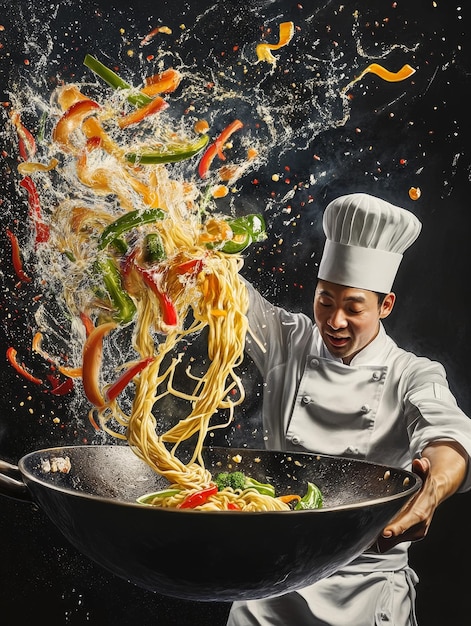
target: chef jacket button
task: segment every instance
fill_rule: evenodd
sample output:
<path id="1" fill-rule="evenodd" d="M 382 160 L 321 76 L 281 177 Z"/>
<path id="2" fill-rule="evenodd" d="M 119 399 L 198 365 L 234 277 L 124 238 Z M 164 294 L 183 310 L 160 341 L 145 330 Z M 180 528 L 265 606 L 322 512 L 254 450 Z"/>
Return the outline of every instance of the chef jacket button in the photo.
<path id="1" fill-rule="evenodd" d="M 313 369 L 317 368 L 319 365 L 319 360 L 315 358 L 312 358 L 310 362 L 310 367 Z"/>
<path id="2" fill-rule="evenodd" d="M 361 408 L 361 412 L 365 414 L 371 411 L 369 404 L 364 404 Z"/>
<path id="3" fill-rule="evenodd" d="M 311 398 L 309 395 L 304 395 L 302 398 L 302 404 L 304 404 L 306 405 L 310 403 L 312 399 Z"/>
<path id="4" fill-rule="evenodd" d="M 294 445 L 299 445 L 300 441 L 300 438 L 297 436 L 293 436 L 291 440 Z"/>
<path id="5" fill-rule="evenodd" d="M 372 375 L 373 380 L 376 380 L 374 381 L 380 380 L 381 376 L 380 372 L 376 372 L 375 370 Z"/>

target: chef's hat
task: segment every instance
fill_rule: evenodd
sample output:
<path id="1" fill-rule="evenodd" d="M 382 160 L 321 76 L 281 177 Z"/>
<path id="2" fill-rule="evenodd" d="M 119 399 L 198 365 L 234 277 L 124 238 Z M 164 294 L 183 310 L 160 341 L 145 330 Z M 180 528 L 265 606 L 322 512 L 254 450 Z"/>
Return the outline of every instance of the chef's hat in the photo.
<path id="1" fill-rule="evenodd" d="M 393 205 L 379 198 L 363 193 L 353 193 L 334 200 L 326 207 L 323 218 L 323 227 L 327 239 L 318 272 L 318 278 L 342 285 L 384 293 L 390 292 L 404 252 L 417 238 L 421 229 L 421 223 L 411 212 Z"/>

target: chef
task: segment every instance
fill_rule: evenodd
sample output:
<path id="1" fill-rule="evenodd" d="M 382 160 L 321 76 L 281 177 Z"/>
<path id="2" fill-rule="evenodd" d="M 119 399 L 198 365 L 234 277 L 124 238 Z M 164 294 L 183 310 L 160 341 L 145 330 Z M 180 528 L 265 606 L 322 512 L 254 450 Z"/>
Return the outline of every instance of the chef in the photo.
<path id="1" fill-rule="evenodd" d="M 355 193 L 335 199 L 326 208 L 323 219 L 326 242 L 318 273 L 314 301 L 314 325 L 308 316 L 289 312 L 269 303 L 248 283 L 250 332 L 247 341 L 247 349 L 264 378 L 263 423 L 267 448 L 351 457 L 412 470 L 423 478 L 423 486 L 413 500 L 382 532 L 373 546 L 338 572 L 310 586 L 278 597 L 233 603 L 227 626 L 412 626 L 417 624 L 414 605 L 417 576 L 408 563 L 408 548 L 411 541 L 422 539 L 426 534 L 437 506 L 454 492 L 471 489 L 471 474 L 468 461 L 471 450 L 471 421 L 460 409 L 449 388 L 442 364 L 403 350 L 387 335 L 382 321 L 391 314 L 396 298 L 392 286 L 404 252 L 418 237 L 422 226 L 414 214 L 371 195 Z"/>

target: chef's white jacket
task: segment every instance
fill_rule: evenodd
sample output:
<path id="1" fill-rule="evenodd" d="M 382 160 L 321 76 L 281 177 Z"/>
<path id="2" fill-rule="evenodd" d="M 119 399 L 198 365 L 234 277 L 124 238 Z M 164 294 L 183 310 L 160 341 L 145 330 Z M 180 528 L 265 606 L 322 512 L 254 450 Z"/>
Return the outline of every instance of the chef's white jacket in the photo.
<path id="1" fill-rule="evenodd" d="M 460 443 L 471 457 L 471 421 L 458 406 L 449 388 L 444 368 L 441 364 L 401 349 L 386 333 L 381 322 L 378 336 L 346 365 L 328 352 L 315 325 L 307 315 L 290 313 L 269 303 L 248 283 L 250 302 L 248 315 L 250 330 L 245 347 L 264 378 L 263 417 L 264 435 L 268 449 L 308 452 L 357 458 L 410 470 L 412 460 L 432 441 L 452 439 Z M 414 607 L 416 575 L 408 566 L 408 543 L 401 543 L 383 555 L 369 550 L 339 572 L 304 589 L 273 599 L 234 603 L 228 625 L 235 626 L 254 624 L 295 626 L 299 625 L 363 626 L 378 624 L 392 626 L 415 624 Z M 471 489 L 471 469 L 460 489 Z M 288 622 L 282 615 L 291 615 Z"/>

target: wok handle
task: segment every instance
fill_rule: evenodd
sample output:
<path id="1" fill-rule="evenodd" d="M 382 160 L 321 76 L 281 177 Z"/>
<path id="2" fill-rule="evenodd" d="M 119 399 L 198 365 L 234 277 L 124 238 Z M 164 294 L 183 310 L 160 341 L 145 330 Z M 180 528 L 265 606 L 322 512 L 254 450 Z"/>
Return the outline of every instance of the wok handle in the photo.
<path id="1" fill-rule="evenodd" d="M 22 479 L 21 473 L 18 467 L 0 459 L 0 495 L 24 502 L 34 503 L 27 487 Z"/>

